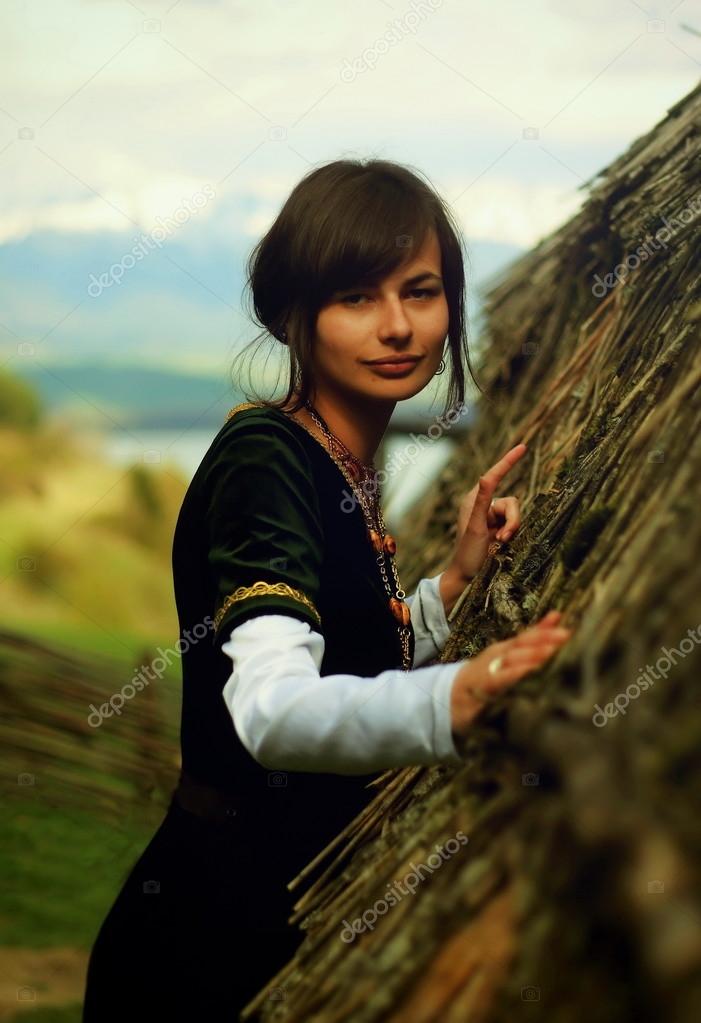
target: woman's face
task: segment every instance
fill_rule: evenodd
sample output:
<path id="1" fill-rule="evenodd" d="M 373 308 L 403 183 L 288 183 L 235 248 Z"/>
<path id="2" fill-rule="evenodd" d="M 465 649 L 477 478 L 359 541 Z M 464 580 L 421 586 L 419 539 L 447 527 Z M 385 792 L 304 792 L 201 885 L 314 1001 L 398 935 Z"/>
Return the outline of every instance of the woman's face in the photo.
<path id="1" fill-rule="evenodd" d="M 436 232 L 430 232 L 421 248 L 411 261 L 400 267 L 376 286 L 351 288 L 335 293 L 318 313 L 313 361 L 316 393 L 341 393 L 347 396 L 380 399 L 394 402 L 412 397 L 430 382 L 439 366 L 449 325 L 449 312 L 441 277 L 441 252 Z M 369 364 L 374 360 L 399 357 L 419 356 L 418 361 L 398 366 L 393 370 L 385 366 Z"/>

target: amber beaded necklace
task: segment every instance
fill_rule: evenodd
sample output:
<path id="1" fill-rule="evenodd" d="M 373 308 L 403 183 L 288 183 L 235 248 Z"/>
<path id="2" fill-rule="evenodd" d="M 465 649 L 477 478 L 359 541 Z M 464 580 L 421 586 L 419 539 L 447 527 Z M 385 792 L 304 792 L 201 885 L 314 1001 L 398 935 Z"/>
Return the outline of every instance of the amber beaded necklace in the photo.
<path id="1" fill-rule="evenodd" d="M 369 539 L 374 551 L 383 582 L 389 598 L 388 602 L 389 610 L 397 621 L 404 671 L 411 668 L 410 644 L 410 609 L 404 600 L 406 595 L 401 585 L 395 563 L 396 542 L 386 528 L 382 514 L 377 471 L 373 464 L 367 465 L 354 456 L 338 437 L 334 435 L 313 405 L 307 400 L 305 406 L 328 442 L 328 452 L 347 480 L 363 512 Z M 372 496 L 368 499 L 364 484 L 369 480 L 372 484 Z M 387 575 L 387 559 L 394 579 L 394 588 Z"/>

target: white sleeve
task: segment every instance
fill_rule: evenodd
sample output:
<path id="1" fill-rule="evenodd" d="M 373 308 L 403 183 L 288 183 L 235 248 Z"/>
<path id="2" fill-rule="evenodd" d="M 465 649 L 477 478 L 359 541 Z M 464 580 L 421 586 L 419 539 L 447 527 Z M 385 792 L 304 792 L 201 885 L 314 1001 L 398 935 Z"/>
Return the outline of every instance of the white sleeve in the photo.
<path id="1" fill-rule="evenodd" d="M 373 678 L 344 674 L 319 676 L 325 645 L 324 637 L 305 622 L 290 615 L 256 615 L 234 628 L 222 649 L 233 661 L 233 671 L 223 689 L 223 697 L 243 745 L 257 761 L 270 770 L 363 774 L 395 767 L 463 762 L 454 745 L 451 727 L 450 696 L 453 682 L 464 661 L 440 664 L 416 670 L 388 669 Z"/>
<path id="2" fill-rule="evenodd" d="M 450 634 L 450 627 L 447 621 L 443 601 L 440 595 L 439 585 L 441 574 L 433 577 L 420 579 L 414 593 L 405 598 L 405 602 L 410 608 L 415 640 L 413 667 L 416 668 L 428 661 L 434 659 L 440 655 Z"/>

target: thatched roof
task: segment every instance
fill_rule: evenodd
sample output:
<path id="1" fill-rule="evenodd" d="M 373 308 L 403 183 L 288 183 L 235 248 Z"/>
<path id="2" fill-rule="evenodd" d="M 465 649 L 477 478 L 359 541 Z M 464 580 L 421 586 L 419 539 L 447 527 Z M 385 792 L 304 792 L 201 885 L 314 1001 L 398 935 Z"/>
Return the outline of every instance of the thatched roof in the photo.
<path id="1" fill-rule="evenodd" d="M 328 871 L 302 896 L 294 919 L 308 934 L 293 960 L 250 1005 L 244 1019 L 416 1023 L 511 1020 L 529 1010 L 550 1021 L 674 1021 L 694 1023 L 701 1017 L 701 826 L 697 823 L 701 792 L 701 707 L 698 695 L 701 637 L 701 549 L 701 278 L 701 86 L 591 183 L 586 201 L 573 219 L 512 265 L 486 296 L 486 354 L 478 377 L 487 391 L 474 429 L 412 517 L 412 534 L 398 537 L 400 574 L 408 593 L 419 577 L 441 570 L 452 545 L 457 500 L 498 457 L 520 440 L 530 447 L 501 492 L 519 495 L 524 522 L 515 539 L 492 555 L 458 607 L 445 661 L 468 656 L 558 607 L 574 636 L 544 671 L 523 680 L 480 715 L 464 745 L 464 765 L 387 772 L 373 802 L 326 857 Z M 344 923 L 376 906 L 376 921 L 351 941 L 342 939 Z M 414 895 L 395 886 L 427 860 Z M 597 726 L 592 715 L 618 697 L 619 712 Z M 654 666 L 658 681 L 640 689 L 645 666 Z M 452 851 L 435 866 L 437 845 Z M 379 903 L 392 887 L 396 904 Z"/>

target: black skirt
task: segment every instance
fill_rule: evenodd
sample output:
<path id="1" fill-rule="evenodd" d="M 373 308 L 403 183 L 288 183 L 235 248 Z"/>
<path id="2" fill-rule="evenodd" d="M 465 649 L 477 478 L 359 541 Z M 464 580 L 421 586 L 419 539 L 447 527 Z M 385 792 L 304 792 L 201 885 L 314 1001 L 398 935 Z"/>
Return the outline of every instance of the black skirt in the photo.
<path id="1" fill-rule="evenodd" d="M 299 893 L 291 893 L 279 881 L 279 850 L 274 842 L 259 841 L 255 818 L 238 808 L 236 814 L 204 817 L 183 808 L 175 793 L 163 821 L 129 874 L 100 929 L 89 959 L 83 1014 L 83 1023 L 103 1023 L 167 1019 L 171 1023 L 207 1019 L 238 1020 L 238 1013 L 291 957 L 305 935 L 287 922 Z"/>

